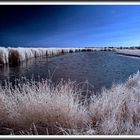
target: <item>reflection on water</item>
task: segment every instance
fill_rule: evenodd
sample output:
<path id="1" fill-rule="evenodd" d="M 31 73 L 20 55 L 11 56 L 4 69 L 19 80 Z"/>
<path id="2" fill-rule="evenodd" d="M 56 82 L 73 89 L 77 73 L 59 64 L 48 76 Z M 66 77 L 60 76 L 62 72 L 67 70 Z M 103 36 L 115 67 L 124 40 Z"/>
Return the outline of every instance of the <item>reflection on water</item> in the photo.
<path id="1" fill-rule="evenodd" d="M 22 77 L 26 77 L 27 79 L 31 79 L 33 76 L 35 80 L 38 80 L 38 77 L 43 78 L 51 78 L 54 83 L 58 82 L 62 78 L 66 80 L 70 79 L 77 82 L 78 83 L 87 81 L 93 86 L 88 87 L 97 92 L 98 91 L 103 87 L 110 88 L 110 87 L 114 81 L 114 83 L 124 82 L 129 76 L 130 75 L 137 72 L 140 68 L 140 59 L 128 57 L 123 56 L 115 54 L 111 52 L 83 52 L 79 53 L 72 53 L 60 56 L 49 58 L 42 58 L 32 59 L 26 62 L 21 63 L 21 65 L 13 67 L 5 66 L 0 68 L 0 80 L 3 81 L 7 79 L 8 80 L 13 82 L 16 78 L 18 79 Z"/>

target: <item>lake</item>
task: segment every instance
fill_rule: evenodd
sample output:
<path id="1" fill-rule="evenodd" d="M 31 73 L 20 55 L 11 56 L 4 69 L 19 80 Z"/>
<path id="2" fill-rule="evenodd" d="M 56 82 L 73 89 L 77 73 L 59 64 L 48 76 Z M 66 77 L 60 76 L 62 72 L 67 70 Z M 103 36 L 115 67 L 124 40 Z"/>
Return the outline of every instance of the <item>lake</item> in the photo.
<path id="1" fill-rule="evenodd" d="M 88 87 L 84 86 L 97 93 L 101 91 L 102 87 L 110 88 L 113 83 L 121 83 L 126 81 L 130 75 L 134 74 L 135 73 L 139 70 L 140 70 L 140 59 L 138 58 L 134 58 L 116 54 L 112 52 L 105 52 L 102 51 L 98 52 L 87 52 L 71 53 L 59 56 L 57 56 L 49 58 L 43 57 L 45 58 L 39 58 L 28 60 L 28 62 L 23 62 L 18 66 L 8 67 L 10 66 L 5 66 L 0 68 L 0 79 L 2 83 L 6 80 L 8 80 L 12 82 L 16 79 L 20 79 L 21 77 L 25 77 L 28 79 L 34 78 L 37 82 L 40 78 L 44 79 L 49 78 L 55 83 L 59 82 L 61 79 L 68 80 L 76 81 L 76 82 L 81 84 L 81 85 L 88 81 Z"/>

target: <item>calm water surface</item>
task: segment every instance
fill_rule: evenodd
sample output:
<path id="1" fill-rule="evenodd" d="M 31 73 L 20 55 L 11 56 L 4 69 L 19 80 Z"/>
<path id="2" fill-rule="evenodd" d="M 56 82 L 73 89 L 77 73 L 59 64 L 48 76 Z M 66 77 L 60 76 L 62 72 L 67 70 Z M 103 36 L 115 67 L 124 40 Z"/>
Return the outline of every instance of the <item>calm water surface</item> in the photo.
<path id="1" fill-rule="evenodd" d="M 116 83 L 120 83 L 125 82 L 130 75 L 136 73 L 139 69 L 140 71 L 140 60 L 139 58 L 135 58 L 124 56 L 119 55 L 111 52 L 83 52 L 79 53 L 72 53 L 54 57 L 50 58 L 42 58 L 32 59 L 27 62 L 23 62 L 20 66 L 12 67 L 8 67 L 0 68 L 0 81 L 3 82 L 4 80 L 8 80 L 13 81 L 17 78 L 18 79 L 22 77 L 26 77 L 27 79 L 31 79 L 33 76 L 38 81 L 38 77 L 46 79 L 47 78 L 52 78 L 52 81 L 56 83 L 57 82 L 61 80 L 62 78 L 66 80 L 71 79 L 72 81 L 76 81 L 78 83 L 87 81 L 92 85 L 94 85 L 94 87 L 90 86 L 88 87 L 91 88 L 96 92 L 100 91 L 102 87 L 110 88 L 113 82 Z"/>

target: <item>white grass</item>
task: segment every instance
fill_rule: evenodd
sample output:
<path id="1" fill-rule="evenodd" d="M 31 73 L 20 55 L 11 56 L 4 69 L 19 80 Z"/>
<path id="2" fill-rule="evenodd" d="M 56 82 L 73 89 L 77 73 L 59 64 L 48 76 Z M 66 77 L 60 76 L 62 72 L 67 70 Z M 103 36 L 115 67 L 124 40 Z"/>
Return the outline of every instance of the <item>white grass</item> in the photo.
<path id="1" fill-rule="evenodd" d="M 15 89 L 14 89 L 9 86 L 5 87 L 4 89 L 0 88 L 1 95 L 0 118 L 1 116 L 0 120 L 2 120 L 2 127 L 4 124 L 4 127 L 13 129 L 15 131 L 23 130 L 27 130 L 31 127 L 33 123 L 38 127 L 43 127 L 48 129 L 50 135 L 51 134 L 57 134 L 58 132 L 57 126 L 69 129 L 76 129 L 85 127 L 87 123 L 89 120 L 86 107 L 79 102 L 79 100 L 80 94 L 78 97 L 76 88 L 72 82 L 64 83 L 66 82 L 61 82 L 56 86 L 58 87 L 54 87 L 49 81 L 45 80 L 46 81 L 39 82 L 35 84 L 33 80 L 30 84 L 30 82 L 25 83 L 27 84 L 17 85 L 21 88 L 15 87 Z"/>
<path id="2" fill-rule="evenodd" d="M 22 84 L 19 83 L 15 88 L 11 87 L 9 83 L 4 87 L 0 86 L 0 134 L 24 134 L 28 135 L 35 134 L 56 135 L 60 134 L 65 135 L 115 135 L 135 135 L 140 134 L 140 72 L 130 77 L 126 83 L 117 85 L 112 85 L 112 88 L 109 90 L 103 89 L 100 96 L 92 96 L 89 104 L 87 104 L 87 100 L 85 97 L 85 101 L 81 102 L 81 95 L 82 91 L 78 89 L 75 82 L 67 81 L 69 82 L 61 81 L 55 87 L 51 82 L 47 80 L 43 80 L 39 82 L 31 81 L 27 81 L 26 83 Z"/>
<path id="3" fill-rule="evenodd" d="M 42 57 L 47 56 L 45 57 L 49 57 L 63 54 L 68 53 L 74 52 L 89 51 L 96 51 L 105 50 L 102 48 L 23 48 L 19 47 L 17 48 L 13 48 L 7 47 L 9 48 L 0 47 L 0 65 L 9 64 L 18 64 L 23 61 L 26 61 L 31 58 Z M 108 50 L 108 48 L 105 49 Z"/>
<path id="4" fill-rule="evenodd" d="M 109 90 L 103 90 L 100 97 L 93 98 L 90 107 L 91 116 L 95 126 L 97 126 L 97 130 L 96 130 L 98 134 L 113 135 L 119 135 L 124 134 L 122 135 L 140 134 L 140 83 L 139 85 L 140 79 L 140 73 L 138 72 L 137 74 L 132 77 L 130 77 L 128 81 L 124 84 L 117 85 L 113 85 L 111 89 Z"/>
<path id="5" fill-rule="evenodd" d="M 12 63 L 19 63 L 23 61 L 25 61 L 31 58 L 33 58 L 45 56 L 50 57 L 50 56 L 54 56 L 66 53 L 69 53 L 70 51 L 75 52 L 81 51 L 84 49 L 82 48 L 23 48 L 19 47 L 17 48 L 13 48 L 7 47 L 9 48 L 0 47 L 0 64 L 2 65 Z M 89 49 L 92 51 L 96 50 L 96 48 L 92 48 L 94 49 Z"/>

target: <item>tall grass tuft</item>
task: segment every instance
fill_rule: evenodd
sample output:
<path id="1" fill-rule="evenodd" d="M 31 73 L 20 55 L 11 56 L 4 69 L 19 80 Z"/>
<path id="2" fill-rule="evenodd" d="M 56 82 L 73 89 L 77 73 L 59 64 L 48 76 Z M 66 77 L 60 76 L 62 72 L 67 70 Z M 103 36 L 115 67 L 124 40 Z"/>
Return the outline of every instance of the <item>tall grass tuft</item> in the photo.
<path id="1" fill-rule="evenodd" d="M 96 129 L 96 133 L 98 134 L 111 135 L 125 135 L 140 134 L 140 83 L 139 85 L 140 79 L 140 74 L 138 71 L 138 73 L 131 77 L 130 75 L 130 77 L 126 83 L 117 85 L 113 85 L 111 89 L 109 90 L 104 89 L 99 97 L 97 97 L 93 96 L 91 100 L 90 107 L 89 109 L 93 124 L 93 128 L 95 125 Z"/>
<path id="2" fill-rule="evenodd" d="M 18 65 L 21 61 L 20 55 L 18 51 L 16 50 L 12 50 L 12 48 L 9 52 L 9 56 L 8 57 L 10 66 L 11 65 Z"/>
<path id="3" fill-rule="evenodd" d="M 58 128 L 60 127 L 68 129 L 79 129 L 85 127 L 86 127 L 87 122 L 89 121 L 87 109 L 80 101 L 79 99 L 81 95 L 77 95 L 78 91 L 75 86 L 73 82 L 65 82 L 61 81 L 58 85 L 54 87 L 52 83 L 47 80 L 42 80 L 41 82 L 37 82 L 33 81 L 29 82 L 29 81 L 24 84 L 16 86 L 15 85 L 14 90 L 8 83 L 6 88 L 1 88 L 1 97 L 0 116 L 0 120 L 6 120 L 1 122 L 5 122 L 4 126 L 7 128 L 13 129 L 16 133 L 21 130 L 29 130 L 33 123 L 35 124 L 37 128 L 44 128 L 44 130 L 48 129 L 48 133 L 51 134 L 55 134 L 60 133 Z"/>

